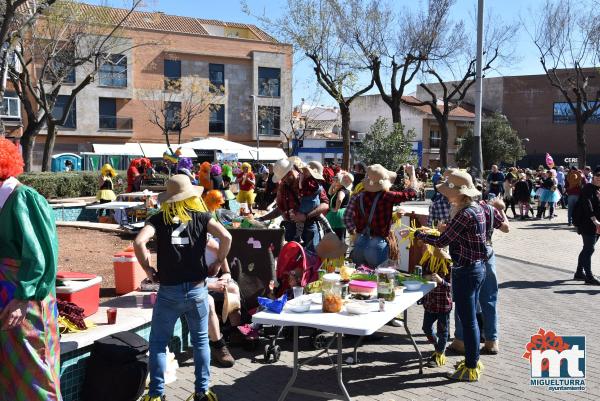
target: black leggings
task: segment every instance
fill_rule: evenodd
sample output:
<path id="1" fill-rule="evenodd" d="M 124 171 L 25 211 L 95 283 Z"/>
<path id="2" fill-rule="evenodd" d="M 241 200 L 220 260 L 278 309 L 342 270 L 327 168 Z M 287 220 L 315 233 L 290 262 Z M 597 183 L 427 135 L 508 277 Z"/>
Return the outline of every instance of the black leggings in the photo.
<path id="1" fill-rule="evenodd" d="M 505 214 L 508 210 L 509 206 L 510 206 L 513 213 L 513 216 L 516 217 L 516 213 L 515 209 L 516 203 L 514 197 L 509 197 L 511 198 L 505 198 L 504 200 L 506 208 L 505 209 Z"/>

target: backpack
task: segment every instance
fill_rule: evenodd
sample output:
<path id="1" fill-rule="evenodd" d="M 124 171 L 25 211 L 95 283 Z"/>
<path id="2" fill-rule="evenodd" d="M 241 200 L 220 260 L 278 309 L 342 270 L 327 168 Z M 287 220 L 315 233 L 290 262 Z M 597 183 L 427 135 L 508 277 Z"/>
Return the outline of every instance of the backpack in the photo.
<path id="1" fill-rule="evenodd" d="M 87 363 L 85 379 L 82 391 L 84 401 L 133 401 L 138 399 L 142 394 L 144 390 L 148 373 L 148 342 L 138 335 L 130 332 L 119 332 L 95 341 L 93 345 L 90 357 Z"/>

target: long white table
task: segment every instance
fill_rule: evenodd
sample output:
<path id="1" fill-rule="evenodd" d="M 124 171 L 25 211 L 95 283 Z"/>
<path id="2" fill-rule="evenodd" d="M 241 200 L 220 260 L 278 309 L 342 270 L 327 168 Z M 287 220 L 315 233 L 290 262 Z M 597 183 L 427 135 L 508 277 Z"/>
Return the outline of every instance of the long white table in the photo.
<path id="1" fill-rule="evenodd" d="M 283 401 L 290 392 L 310 395 L 316 397 L 332 399 L 339 399 L 350 401 L 350 397 L 343 382 L 342 371 L 343 363 L 342 359 L 343 353 L 342 340 L 343 334 L 366 336 L 374 333 L 395 317 L 403 313 L 403 321 L 406 332 L 419 356 L 420 370 L 421 374 L 423 365 L 421 354 L 408 328 L 407 319 L 407 309 L 435 288 L 435 283 L 429 282 L 416 291 L 405 291 L 401 294 L 397 295 L 394 301 L 385 303 L 385 311 L 379 312 L 378 302 L 370 303 L 372 310 L 368 315 L 352 315 L 344 311 L 337 313 L 322 313 L 321 305 L 313 304 L 307 313 L 296 313 L 289 311 L 285 308 L 280 314 L 266 311 L 262 311 L 254 315 L 252 319 L 254 323 L 278 326 L 293 326 L 293 341 L 294 363 L 292 375 L 286 386 L 279 397 L 279 401 Z M 309 327 L 334 333 L 334 340 L 337 340 L 337 356 L 336 367 L 337 379 L 341 394 L 319 392 L 294 386 L 300 367 L 315 359 L 315 356 L 306 361 L 298 362 L 298 327 Z"/>

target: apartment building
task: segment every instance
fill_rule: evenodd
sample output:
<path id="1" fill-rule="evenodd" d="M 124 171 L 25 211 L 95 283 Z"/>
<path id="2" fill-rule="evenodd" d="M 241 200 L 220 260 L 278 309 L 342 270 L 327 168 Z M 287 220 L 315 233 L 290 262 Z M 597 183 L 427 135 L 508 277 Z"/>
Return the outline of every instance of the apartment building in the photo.
<path id="1" fill-rule="evenodd" d="M 112 50 L 109 62 L 102 65 L 93 83 L 80 92 L 65 124 L 59 128 L 54 153 L 75 153 L 92 151 L 92 144 L 123 144 L 129 142 L 165 143 L 164 135 L 158 127 L 150 122 L 149 105 L 157 99 L 165 99 L 164 91 L 179 87 L 185 88 L 191 81 L 200 82 L 210 94 L 211 105 L 185 129 L 181 133 L 181 142 L 212 136 L 244 144 L 255 145 L 258 134 L 262 146 L 280 146 L 281 124 L 288 120 L 292 110 L 292 46 L 280 43 L 254 25 L 171 15 L 149 12 L 134 12 L 124 24 L 117 47 Z M 68 82 L 63 85 L 55 107 L 55 114 L 61 114 L 71 89 L 84 77 L 86 66 L 73 70 Z M 9 91 L 2 111 L 3 119 L 16 126 L 22 123 L 17 99 Z M 128 10 L 79 4 L 95 12 L 102 12 L 112 21 L 119 21 Z M 38 138 L 34 152 L 35 162 L 39 165 L 45 140 L 45 131 Z M 166 107 L 175 112 L 182 107 L 175 93 Z M 169 134 L 172 143 L 177 143 L 179 136 L 176 121 L 172 121 L 173 130 Z M 18 129 L 13 129 L 13 135 L 18 135 Z"/>
<path id="2" fill-rule="evenodd" d="M 417 157 L 419 165 L 424 166 L 436 167 L 440 166 L 440 155 L 439 151 L 441 139 L 440 127 L 432 113 L 429 106 L 412 106 L 401 104 L 401 111 L 402 123 L 406 130 L 411 130 L 415 133 L 412 142 L 413 154 Z M 351 103 L 351 120 L 350 129 L 359 133 L 368 133 L 371 126 L 380 117 L 386 118 L 391 122 L 392 118 L 391 111 L 388 105 L 382 100 L 380 94 L 360 96 Z M 471 128 L 475 117 L 473 113 L 461 107 L 456 107 L 450 112 L 448 124 L 449 135 L 448 142 L 448 166 L 456 165 L 455 156 L 461 138 Z M 414 102 L 419 101 L 411 96 L 404 96 L 408 100 Z"/>

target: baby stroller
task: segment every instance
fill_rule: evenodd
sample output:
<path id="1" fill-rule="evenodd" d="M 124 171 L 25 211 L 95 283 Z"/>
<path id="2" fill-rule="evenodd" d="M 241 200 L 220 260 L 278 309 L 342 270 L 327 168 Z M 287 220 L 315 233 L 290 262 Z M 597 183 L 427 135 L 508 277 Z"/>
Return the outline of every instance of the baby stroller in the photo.
<path id="1" fill-rule="evenodd" d="M 318 280 L 318 270 L 321 264 L 320 258 L 316 254 L 305 250 L 298 242 L 292 241 L 287 243 L 282 247 L 277 260 L 276 267 L 276 277 L 279 284 L 275 291 L 275 295 L 279 297 L 285 293 L 291 293 L 290 281 L 295 281 L 300 285 L 304 287 L 311 282 Z M 286 337 L 283 334 L 285 327 L 278 327 L 276 333 L 270 337 L 266 337 L 267 343 L 264 348 L 264 358 L 267 363 L 272 358 L 275 363 L 279 359 L 281 351 L 280 346 L 276 344 L 278 339 Z M 325 348 L 327 341 L 327 337 L 320 331 L 312 329 L 311 339 L 313 346 L 317 349 Z"/>

